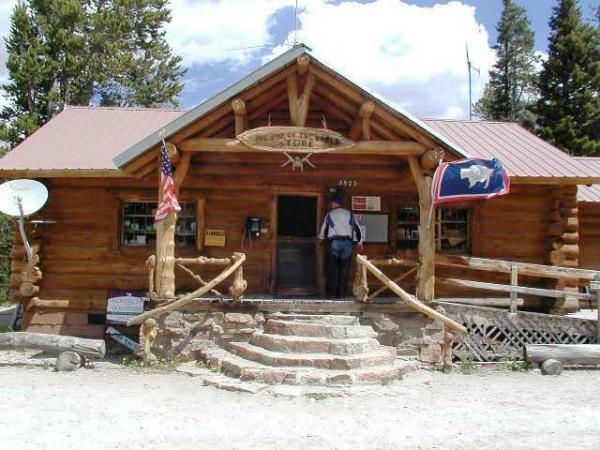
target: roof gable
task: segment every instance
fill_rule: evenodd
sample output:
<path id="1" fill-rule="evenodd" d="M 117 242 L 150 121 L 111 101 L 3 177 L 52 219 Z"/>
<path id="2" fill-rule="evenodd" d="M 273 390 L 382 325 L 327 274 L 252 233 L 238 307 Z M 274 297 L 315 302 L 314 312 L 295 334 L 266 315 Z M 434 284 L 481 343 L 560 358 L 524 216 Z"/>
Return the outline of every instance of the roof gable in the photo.
<path id="1" fill-rule="evenodd" d="M 441 146 L 457 157 L 466 157 L 470 155 L 458 145 L 448 140 L 441 134 L 404 110 L 392 107 L 379 98 L 368 92 L 319 61 L 310 54 L 308 48 L 300 44 L 284 53 L 233 85 L 172 121 L 164 127 L 164 137 L 177 143 L 177 134 L 224 106 L 227 107 L 231 101 L 272 78 L 278 73 L 297 63 L 298 59 L 304 55 L 309 56 L 311 66 L 320 82 L 332 85 L 331 92 L 344 92 L 346 101 L 350 100 L 348 108 L 356 114 L 357 108 L 351 101 L 358 101 L 359 107 L 361 102 L 371 101 L 377 105 L 379 114 L 384 115 L 390 120 L 396 120 L 389 127 L 415 140 L 422 139 L 430 145 Z M 118 167 L 127 170 L 127 166 L 152 149 L 157 147 L 161 138 L 157 133 L 153 133 L 115 157 L 114 162 Z M 331 93 L 321 88 L 321 100 L 311 98 L 311 104 L 315 103 L 317 108 L 326 108 L 332 104 L 326 96 Z M 277 107 L 276 101 L 287 102 L 287 92 L 280 98 L 275 97 L 275 103 L 270 107 Z M 264 98 L 270 98 L 272 93 L 269 89 Z M 263 111 L 264 115 L 270 111 Z M 285 78 L 282 85 L 285 86 Z M 392 135 L 388 129 L 388 135 Z"/>

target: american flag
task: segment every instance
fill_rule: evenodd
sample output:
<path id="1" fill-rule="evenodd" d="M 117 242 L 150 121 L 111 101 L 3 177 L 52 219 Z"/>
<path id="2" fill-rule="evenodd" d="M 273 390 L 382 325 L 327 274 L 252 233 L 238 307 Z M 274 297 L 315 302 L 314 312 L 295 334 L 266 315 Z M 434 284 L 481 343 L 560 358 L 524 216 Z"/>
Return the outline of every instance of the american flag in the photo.
<path id="1" fill-rule="evenodd" d="M 162 199 L 156 211 L 154 222 L 157 223 L 161 222 L 166 219 L 169 213 L 174 212 L 179 212 L 181 208 L 176 197 L 175 190 L 175 184 L 172 175 L 172 166 L 164 140 L 161 146 L 160 159 L 161 176 L 160 181 L 160 188 L 162 195 Z"/>

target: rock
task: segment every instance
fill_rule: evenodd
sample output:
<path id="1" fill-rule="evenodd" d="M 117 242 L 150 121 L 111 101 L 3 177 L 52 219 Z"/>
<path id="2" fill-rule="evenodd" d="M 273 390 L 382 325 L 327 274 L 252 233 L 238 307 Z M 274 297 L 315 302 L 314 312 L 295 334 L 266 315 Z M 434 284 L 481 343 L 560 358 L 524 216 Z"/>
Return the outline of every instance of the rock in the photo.
<path id="1" fill-rule="evenodd" d="M 225 323 L 232 324 L 239 324 L 247 326 L 245 327 L 252 326 L 256 326 L 256 322 L 250 314 L 236 313 L 225 313 Z"/>
<path id="2" fill-rule="evenodd" d="M 383 318 L 383 319 L 373 322 L 373 327 L 376 331 L 381 332 L 386 332 L 395 331 L 399 329 L 400 328 L 398 325 L 388 318 Z"/>
<path id="3" fill-rule="evenodd" d="M 83 366 L 85 362 L 85 360 L 82 356 L 75 352 L 70 351 L 66 351 L 59 354 L 56 360 L 55 370 L 61 372 L 74 371 Z"/>

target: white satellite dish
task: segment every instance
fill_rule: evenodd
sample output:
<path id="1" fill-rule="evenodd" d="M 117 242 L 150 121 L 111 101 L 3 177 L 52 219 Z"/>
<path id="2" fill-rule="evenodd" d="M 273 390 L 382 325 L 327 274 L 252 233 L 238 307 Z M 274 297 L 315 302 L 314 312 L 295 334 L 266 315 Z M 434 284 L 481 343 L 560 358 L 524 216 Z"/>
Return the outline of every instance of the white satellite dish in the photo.
<path id="1" fill-rule="evenodd" d="M 32 264 L 32 251 L 26 235 L 24 224 L 24 218 L 39 211 L 44 205 L 48 198 L 48 190 L 43 184 L 34 180 L 24 179 L 8 181 L 0 185 L 0 212 L 19 219 L 19 229 L 26 251 L 28 262 Z"/>
<path id="2" fill-rule="evenodd" d="M 0 187 L 0 212 L 13 217 L 29 216 L 40 210 L 44 205 L 48 198 L 48 190 L 43 184 L 34 180 L 22 179 L 20 180 L 14 180 L 3 183 Z"/>

